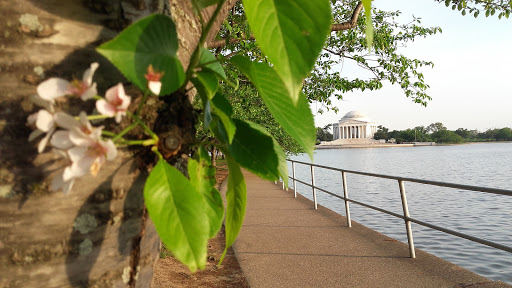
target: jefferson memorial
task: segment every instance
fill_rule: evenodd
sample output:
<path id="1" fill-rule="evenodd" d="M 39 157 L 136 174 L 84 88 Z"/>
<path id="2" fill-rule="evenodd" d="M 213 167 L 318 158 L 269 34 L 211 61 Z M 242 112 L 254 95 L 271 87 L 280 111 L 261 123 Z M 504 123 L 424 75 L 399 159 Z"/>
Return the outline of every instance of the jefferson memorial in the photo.
<path id="1" fill-rule="evenodd" d="M 381 142 L 372 139 L 374 135 L 378 129 L 376 123 L 371 121 L 367 116 L 362 113 L 358 111 L 349 111 L 344 117 L 340 119 L 338 123 L 333 123 L 333 141 L 329 144 L 361 144 L 366 143 Z"/>

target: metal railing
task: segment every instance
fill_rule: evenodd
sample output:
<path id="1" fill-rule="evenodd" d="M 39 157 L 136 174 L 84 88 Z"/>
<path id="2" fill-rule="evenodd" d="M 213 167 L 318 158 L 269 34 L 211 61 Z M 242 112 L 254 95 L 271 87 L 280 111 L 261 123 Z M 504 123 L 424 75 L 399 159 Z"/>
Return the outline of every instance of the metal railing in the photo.
<path id="1" fill-rule="evenodd" d="M 337 198 L 344 200 L 347 224 L 351 228 L 351 220 L 349 203 L 351 202 L 392 216 L 403 219 L 405 223 L 409 247 L 410 257 L 415 258 L 414 244 L 411 226 L 411 222 L 439 231 L 462 238 L 485 245 L 498 249 L 512 253 L 512 247 L 507 246 L 442 227 L 422 221 L 417 219 L 411 218 L 409 214 L 404 182 L 409 182 L 444 187 L 502 195 L 512 196 L 512 190 L 482 187 L 442 182 L 419 179 L 400 177 L 342 169 L 320 165 L 288 159 L 292 164 L 292 176 L 288 177 L 293 180 L 294 194 L 297 198 L 297 193 L 296 184 L 297 182 L 312 188 L 313 196 L 314 208 L 317 209 L 317 202 L 316 191 L 318 190 Z M 387 210 L 348 198 L 348 193 L 346 177 L 347 173 L 387 179 L 397 180 L 398 182 L 403 211 L 403 215 L 398 214 Z M 341 172 L 343 191 L 343 197 L 334 193 L 315 186 L 315 182 L 314 167 Z M 311 166 L 311 183 L 309 183 L 296 179 L 295 170 L 295 163 Z M 284 180 L 283 182 L 283 190 L 284 188 Z"/>

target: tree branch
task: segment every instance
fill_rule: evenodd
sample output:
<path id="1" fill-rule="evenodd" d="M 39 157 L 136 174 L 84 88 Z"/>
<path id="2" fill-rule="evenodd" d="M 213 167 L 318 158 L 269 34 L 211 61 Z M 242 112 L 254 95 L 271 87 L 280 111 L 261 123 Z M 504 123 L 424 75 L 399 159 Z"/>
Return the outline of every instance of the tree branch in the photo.
<path id="1" fill-rule="evenodd" d="M 208 48 L 218 48 L 226 46 L 226 44 L 227 44 L 225 39 L 221 40 L 215 40 L 211 41 L 208 45 Z M 250 36 L 249 38 L 243 37 L 245 38 L 231 38 L 228 40 L 229 44 L 234 44 L 242 41 L 251 40 L 255 40 L 254 36 Z"/>
<path id="2" fill-rule="evenodd" d="M 335 24 L 332 25 L 331 31 L 340 31 L 352 29 L 356 27 L 357 23 L 358 17 L 363 7 L 363 4 L 361 0 L 357 5 L 353 12 L 351 19 L 352 20 L 343 23 Z"/>
<path id="3" fill-rule="evenodd" d="M 352 14 L 351 20 L 346 22 L 335 24 L 333 24 L 331 28 L 331 32 L 347 30 L 355 28 L 357 24 L 358 17 L 363 7 L 362 1 L 360 1 L 355 8 Z M 229 44 L 234 44 L 243 41 L 251 40 L 255 40 L 254 36 L 251 35 L 249 38 L 243 37 L 245 38 L 240 38 L 236 39 L 234 38 L 227 41 L 225 39 L 221 40 L 213 40 L 208 43 L 208 48 L 218 48 L 226 46 L 228 44 L 225 42 L 229 42 Z"/>

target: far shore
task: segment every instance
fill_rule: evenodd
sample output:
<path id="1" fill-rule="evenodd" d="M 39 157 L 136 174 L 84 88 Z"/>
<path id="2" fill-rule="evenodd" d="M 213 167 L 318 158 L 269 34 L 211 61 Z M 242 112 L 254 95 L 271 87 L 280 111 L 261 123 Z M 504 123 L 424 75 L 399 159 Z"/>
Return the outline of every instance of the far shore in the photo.
<path id="1" fill-rule="evenodd" d="M 439 144 L 439 143 L 430 144 L 430 142 L 427 142 L 428 144 L 420 142 L 418 143 L 412 143 L 402 144 L 390 143 L 368 144 L 356 144 L 334 145 L 315 145 L 315 149 L 339 149 L 362 148 L 382 148 L 405 147 L 412 147 L 435 146 L 441 146 L 464 145 L 482 144 L 497 143 L 512 143 L 512 141 L 491 141 L 487 142 L 476 142 L 454 143 Z"/>

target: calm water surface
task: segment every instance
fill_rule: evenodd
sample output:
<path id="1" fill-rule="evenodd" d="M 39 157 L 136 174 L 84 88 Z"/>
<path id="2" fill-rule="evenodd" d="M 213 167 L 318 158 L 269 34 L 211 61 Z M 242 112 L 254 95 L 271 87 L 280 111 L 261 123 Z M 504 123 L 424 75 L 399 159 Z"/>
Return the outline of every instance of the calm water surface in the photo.
<path id="1" fill-rule="evenodd" d="M 388 175 L 497 188 L 512 190 L 512 143 L 490 143 L 482 144 L 444 146 L 341 149 L 317 150 L 314 157 L 314 163 L 327 166 Z M 420 220 L 512 247 L 512 197 L 404 182 L 411 217 Z M 491 279 L 503 281 L 512 284 L 512 254 L 440 232 L 412 223 L 413 234 L 416 247 Z M 399 189 L 397 181 L 350 174 L 347 175 L 349 198 L 402 214 Z M 403 220 L 351 203 L 351 216 L 353 220 L 403 242 L 408 243 Z M 341 172 L 315 168 L 315 181 L 317 186 L 343 196 L 341 176 Z M 342 200 L 317 191 L 318 202 L 345 216 L 344 204 Z M 296 177 L 306 183 L 311 181 L 310 168 L 304 165 L 296 164 Z M 312 189 L 297 182 L 297 191 L 312 200 Z M 310 162 L 308 155 L 299 155 L 291 159 Z M 291 176 L 291 163 L 288 170 Z"/>

